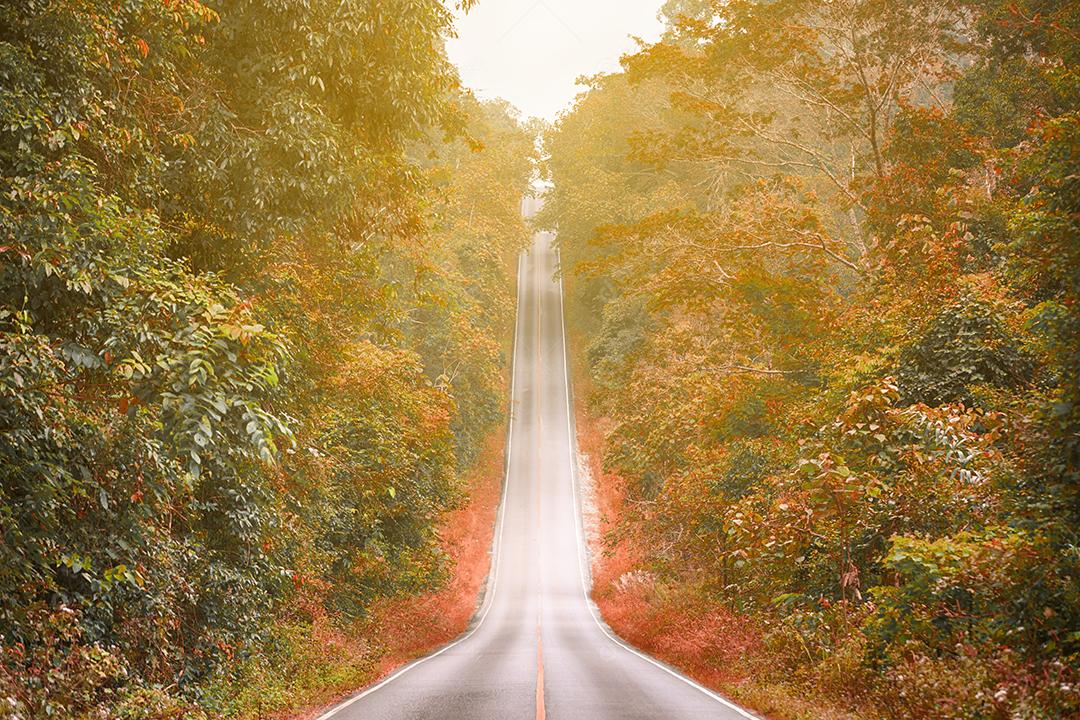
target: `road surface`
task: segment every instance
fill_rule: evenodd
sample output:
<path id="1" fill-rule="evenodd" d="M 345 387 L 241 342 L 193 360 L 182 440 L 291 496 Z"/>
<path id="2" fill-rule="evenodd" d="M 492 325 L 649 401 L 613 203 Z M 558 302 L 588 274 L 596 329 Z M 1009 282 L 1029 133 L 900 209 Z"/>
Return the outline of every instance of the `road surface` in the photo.
<path id="1" fill-rule="evenodd" d="M 319 720 L 449 720 L 581 719 L 585 720 L 694 719 L 744 720 L 754 717 L 617 640 L 600 621 L 585 592 L 586 573 L 576 481 L 560 282 L 555 278 L 556 258 L 549 233 L 539 233 L 519 261 L 518 302 L 506 484 L 495 535 L 492 573 L 478 617 L 463 637 L 324 713 Z"/>

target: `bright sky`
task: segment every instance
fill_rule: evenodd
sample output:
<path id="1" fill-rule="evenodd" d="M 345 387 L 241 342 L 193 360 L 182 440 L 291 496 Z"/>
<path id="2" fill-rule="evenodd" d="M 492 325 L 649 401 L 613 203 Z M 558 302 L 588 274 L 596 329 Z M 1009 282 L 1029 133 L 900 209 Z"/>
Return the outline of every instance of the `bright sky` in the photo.
<path id="1" fill-rule="evenodd" d="M 579 76 L 617 69 L 620 55 L 636 48 L 631 35 L 650 41 L 659 38 L 661 27 L 656 15 L 664 0 L 480 0 L 476 7 L 458 21 L 458 38 L 448 44 L 449 57 L 459 66 L 463 82 L 483 98 L 502 97 L 518 108 L 525 117 L 533 116 L 553 120 L 582 89 L 574 83 Z"/>

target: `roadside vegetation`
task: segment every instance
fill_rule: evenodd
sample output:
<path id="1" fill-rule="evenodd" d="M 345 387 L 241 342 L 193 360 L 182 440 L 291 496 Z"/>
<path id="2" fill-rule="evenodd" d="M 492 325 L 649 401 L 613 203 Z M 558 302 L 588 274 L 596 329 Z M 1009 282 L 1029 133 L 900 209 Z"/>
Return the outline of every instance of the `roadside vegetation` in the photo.
<path id="1" fill-rule="evenodd" d="M 558 232 L 580 367 L 587 373 L 583 446 L 603 461 L 594 471 L 603 537 L 594 593 L 608 621 L 627 638 L 772 717 L 952 718 L 1065 718 L 1080 714 L 1080 187 L 1080 84 L 1077 73 L 1080 20 L 1075 2 L 976 0 L 895 3 L 860 0 L 673 0 L 665 5 L 666 34 L 623 61 L 622 72 L 598 76 L 546 136 L 547 168 L 553 185 L 540 221 Z"/>
<path id="2" fill-rule="evenodd" d="M 499 473 L 513 304 L 514 259 L 527 238 L 518 203 L 528 187 L 534 139 L 506 105 L 479 102 L 462 90 L 442 48 L 453 18 L 441 2 L 342 0 L 254 3 L 241 0 L 19 0 L 0 8 L 0 718 L 126 718 L 258 717 L 327 700 L 464 628 L 484 575 Z"/>

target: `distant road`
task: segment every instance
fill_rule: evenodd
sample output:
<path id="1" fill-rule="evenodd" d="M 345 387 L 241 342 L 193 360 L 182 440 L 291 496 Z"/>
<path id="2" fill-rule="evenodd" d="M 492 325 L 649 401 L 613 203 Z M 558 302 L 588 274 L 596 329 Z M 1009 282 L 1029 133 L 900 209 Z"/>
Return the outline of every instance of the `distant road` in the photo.
<path id="1" fill-rule="evenodd" d="M 412 664 L 322 715 L 320 720 L 509 720 L 540 718 L 559 720 L 699 719 L 742 720 L 753 717 L 616 639 L 600 621 L 586 594 L 585 563 L 574 466 L 561 285 L 554 277 L 556 262 L 551 235 L 541 232 L 520 259 L 508 470 L 504 498 L 496 530 L 493 573 L 477 622 L 460 640 Z"/>

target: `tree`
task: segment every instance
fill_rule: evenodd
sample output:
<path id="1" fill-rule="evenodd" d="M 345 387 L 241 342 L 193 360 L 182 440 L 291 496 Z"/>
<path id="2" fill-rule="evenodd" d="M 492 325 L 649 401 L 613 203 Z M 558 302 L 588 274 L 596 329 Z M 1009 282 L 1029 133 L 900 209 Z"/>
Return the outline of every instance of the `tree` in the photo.
<path id="1" fill-rule="evenodd" d="M 448 575 L 434 529 L 444 512 L 462 499 L 458 475 L 498 417 L 504 354 L 495 341 L 509 323 L 510 263 L 525 231 L 515 211 L 528 179 L 531 139 L 504 106 L 482 105 L 462 90 L 442 47 L 453 17 L 443 2 L 318 2 L 269 8 L 248 2 L 31 2 L 0 8 L 0 426 L 0 596 L 1 685 L 7 714 L 170 718 L 236 710 L 227 684 L 245 659 L 266 650 L 270 628 L 326 612 L 343 627 L 380 598 L 431 589 Z M 416 319 L 445 331 L 416 332 Z"/>
<path id="2" fill-rule="evenodd" d="M 1076 712 L 1076 604 L 1075 281 L 1075 73 L 1076 11 L 1062 3 L 669 2 L 664 37 L 623 60 L 623 72 L 598 79 L 547 135 L 554 198 L 545 221 L 559 230 L 578 331 L 593 337 L 586 354 L 593 382 L 592 413 L 604 417 L 606 467 L 626 479 L 626 510 L 609 542 L 636 550 L 658 589 L 647 599 L 657 616 L 740 612 L 739 625 L 764 629 L 754 677 L 808 678 L 798 691 L 866 705 L 888 717 L 1061 716 Z M 702 642 L 702 663 L 728 637 Z M 598 586 L 602 598 L 622 591 Z"/>

